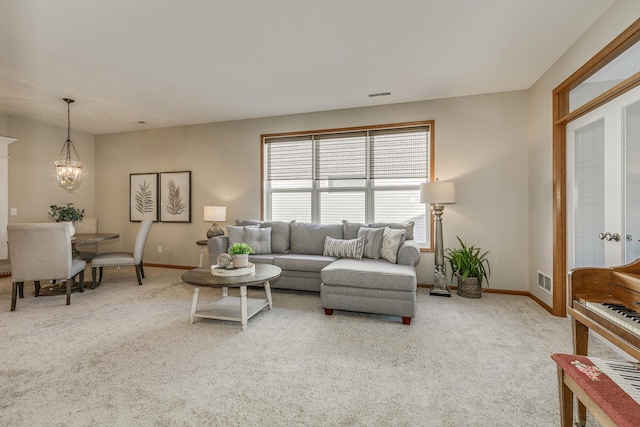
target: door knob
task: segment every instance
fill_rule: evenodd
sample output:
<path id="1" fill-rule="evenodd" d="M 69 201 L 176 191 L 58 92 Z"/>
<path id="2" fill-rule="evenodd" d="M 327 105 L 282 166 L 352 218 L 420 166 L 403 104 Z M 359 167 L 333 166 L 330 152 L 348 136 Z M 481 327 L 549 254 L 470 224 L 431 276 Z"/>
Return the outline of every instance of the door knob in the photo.
<path id="1" fill-rule="evenodd" d="M 620 235 L 617 233 L 611 233 L 608 232 L 604 233 L 599 233 L 598 238 L 601 240 L 614 241 L 618 242 L 620 239 Z"/>

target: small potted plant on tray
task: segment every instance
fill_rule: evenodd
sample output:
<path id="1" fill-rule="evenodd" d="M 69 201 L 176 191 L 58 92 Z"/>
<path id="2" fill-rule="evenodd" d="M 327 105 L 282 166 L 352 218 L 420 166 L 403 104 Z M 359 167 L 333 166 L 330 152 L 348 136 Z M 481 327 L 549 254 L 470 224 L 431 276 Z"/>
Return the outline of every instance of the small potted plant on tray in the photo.
<path id="1" fill-rule="evenodd" d="M 245 243 L 235 243 L 228 249 L 228 253 L 232 256 L 232 260 L 234 268 L 242 268 L 248 266 L 248 255 L 254 252 L 251 246 Z"/>
<path id="2" fill-rule="evenodd" d="M 488 288 L 490 270 L 490 266 L 487 257 L 489 251 L 481 253 L 481 249 L 465 244 L 458 236 L 457 238 L 462 248 L 448 249 L 445 257 L 451 267 L 452 277 L 455 276 L 458 284 L 458 295 L 469 298 L 480 298 L 481 296 L 483 283 L 486 282 Z"/>

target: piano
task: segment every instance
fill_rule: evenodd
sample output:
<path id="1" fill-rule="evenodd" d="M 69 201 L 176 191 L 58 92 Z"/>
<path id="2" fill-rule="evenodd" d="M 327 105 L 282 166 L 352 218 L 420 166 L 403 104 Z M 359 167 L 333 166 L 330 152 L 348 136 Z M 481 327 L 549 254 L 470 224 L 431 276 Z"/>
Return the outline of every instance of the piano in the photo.
<path id="1" fill-rule="evenodd" d="M 573 339 L 573 349 L 575 354 L 588 355 L 588 348 L 589 328 L 637 360 L 640 360 L 640 258 L 631 263 L 620 267 L 600 268 L 577 268 L 570 271 L 569 276 L 569 290 L 570 300 L 568 306 L 568 312 L 572 319 Z"/>
<path id="2" fill-rule="evenodd" d="M 589 330 L 592 330 L 640 362 L 640 258 L 630 263 L 622 266 L 606 268 L 592 268 L 586 267 L 573 269 L 569 273 L 569 301 L 567 310 L 572 322 L 573 349 L 575 354 L 588 356 Z M 578 410 L 580 425 L 585 425 L 586 411 L 584 404 L 580 401 Z"/>

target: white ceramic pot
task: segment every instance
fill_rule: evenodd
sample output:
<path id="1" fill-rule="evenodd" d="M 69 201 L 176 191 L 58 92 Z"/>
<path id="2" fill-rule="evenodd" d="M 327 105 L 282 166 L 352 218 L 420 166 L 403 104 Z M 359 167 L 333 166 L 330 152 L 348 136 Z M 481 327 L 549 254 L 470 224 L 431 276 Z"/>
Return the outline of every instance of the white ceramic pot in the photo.
<path id="1" fill-rule="evenodd" d="M 232 260 L 234 268 L 243 268 L 248 266 L 248 254 L 237 254 L 232 256 Z"/>
<path id="2" fill-rule="evenodd" d="M 74 226 L 73 222 L 69 221 L 67 221 L 67 223 L 69 227 L 70 232 L 70 236 L 74 236 L 76 231 Z"/>

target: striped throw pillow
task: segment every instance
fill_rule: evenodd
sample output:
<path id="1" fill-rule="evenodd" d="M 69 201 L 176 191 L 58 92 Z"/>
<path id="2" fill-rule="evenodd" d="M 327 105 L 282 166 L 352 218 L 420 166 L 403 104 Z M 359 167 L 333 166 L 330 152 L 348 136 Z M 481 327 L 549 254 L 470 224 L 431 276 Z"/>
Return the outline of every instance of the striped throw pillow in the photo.
<path id="1" fill-rule="evenodd" d="M 341 239 L 337 239 L 327 236 L 325 242 L 323 256 L 331 256 L 339 258 L 345 258 L 360 259 L 362 258 L 365 242 L 364 236 L 356 239 L 347 240 Z"/>

